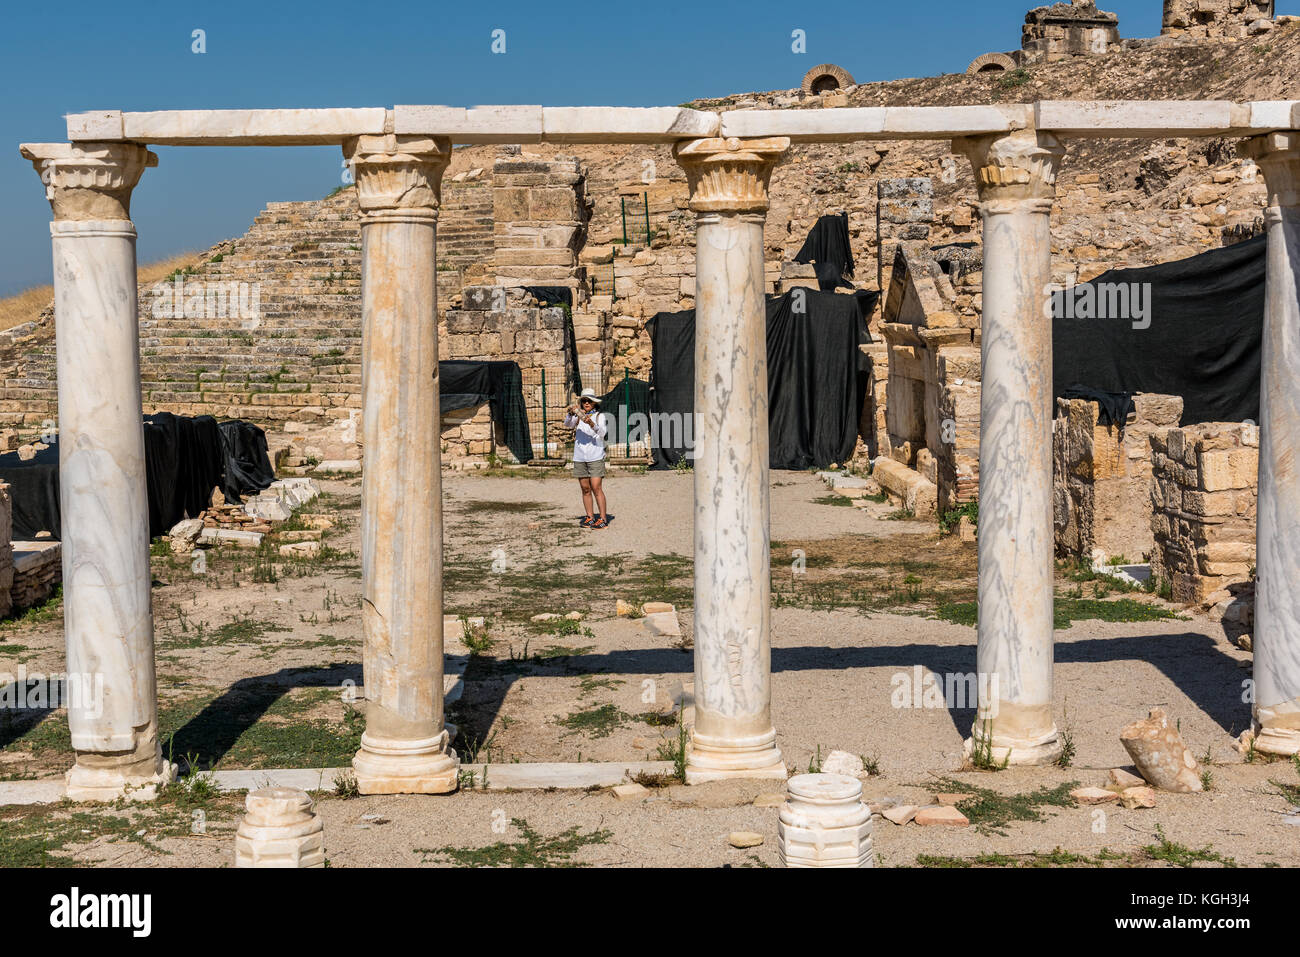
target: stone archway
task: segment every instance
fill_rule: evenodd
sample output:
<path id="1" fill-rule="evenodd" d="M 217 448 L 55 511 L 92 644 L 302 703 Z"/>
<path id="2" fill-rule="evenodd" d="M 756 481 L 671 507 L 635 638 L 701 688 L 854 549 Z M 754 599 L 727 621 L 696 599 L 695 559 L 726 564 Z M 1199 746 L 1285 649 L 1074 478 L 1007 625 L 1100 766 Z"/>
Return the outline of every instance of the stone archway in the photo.
<path id="1" fill-rule="evenodd" d="M 807 71 L 802 80 L 802 89 L 806 92 L 814 94 L 820 94 L 841 89 L 855 85 L 855 79 L 845 70 L 831 63 L 824 63 L 816 66 Z"/>
<path id="2" fill-rule="evenodd" d="M 1016 69 L 1017 65 L 1014 59 L 1008 55 L 1001 53 L 987 53 L 975 59 L 968 67 L 966 71 L 966 75 L 974 75 L 1005 72 Z"/>

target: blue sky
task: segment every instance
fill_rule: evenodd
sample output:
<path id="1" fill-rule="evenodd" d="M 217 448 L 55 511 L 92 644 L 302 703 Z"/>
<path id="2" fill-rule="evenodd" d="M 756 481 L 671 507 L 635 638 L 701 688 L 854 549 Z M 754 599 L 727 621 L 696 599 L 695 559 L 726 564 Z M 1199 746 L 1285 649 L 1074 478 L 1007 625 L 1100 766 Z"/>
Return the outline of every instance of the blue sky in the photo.
<path id="1" fill-rule="evenodd" d="M 0 297 L 50 280 L 49 211 L 37 175 L 17 153 L 18 142 L 66 140 L 63 114 L 93 109 L 135 110 L 274 107 L 390 106 L 396 103 L 668 106 L 697 97 L 797 86 L 805 69 L 825 60 L 843 65 L 861 82 L 960 71 L 981 52 L 1016 49 L 1028 0 L 858 0 L 830 5 L 746 0 L 710 4 L 675 0 L 574 2 L 316 2 L 110 3 L 61 0 L 57 3 L 8 5 L 0 34 L 0 57 L 10 81 L 0 95 Z M 159 147 L 160 166 L 146 173 L 132 200 L 142 263 L 241 234 L 266 202 L 320 198 L 339 183 L 341 155 L 337 148 L 211 148 Z M 1112 0 L 1101 7 L 1118 13 L 1124 36 L 1150 36 L 1159 33 L 1161 0 Z M 506 54 L 491 53 L 491 32 L 506 30 Z M 807 53 L 791 52 L 791 32 L 806 31 Z M 190 52 L 194 29 L 206 30 L 206 53 Z M 1278 0 L 1278 13 L 1300 13 L 1300 0 Z"/>

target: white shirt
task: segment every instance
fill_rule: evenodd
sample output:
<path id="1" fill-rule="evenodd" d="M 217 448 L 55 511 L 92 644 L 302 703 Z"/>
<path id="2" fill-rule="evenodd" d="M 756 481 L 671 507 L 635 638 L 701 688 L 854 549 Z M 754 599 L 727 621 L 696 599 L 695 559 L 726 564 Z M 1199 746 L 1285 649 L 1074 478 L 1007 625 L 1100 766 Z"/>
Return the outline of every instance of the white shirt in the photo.
<path id="1" fill-rule="evenodd" d="M 594 410 L 591 416 L 594 427 L 582 421 L 578 414 L 570 413 L 565 415 L 564 426 L 575 430 L 575 442 L 573 460 L 579 462 L 599 461 L 605 458 L 605 445 L 604 440 L 608 430 L 606 414 Z"/>

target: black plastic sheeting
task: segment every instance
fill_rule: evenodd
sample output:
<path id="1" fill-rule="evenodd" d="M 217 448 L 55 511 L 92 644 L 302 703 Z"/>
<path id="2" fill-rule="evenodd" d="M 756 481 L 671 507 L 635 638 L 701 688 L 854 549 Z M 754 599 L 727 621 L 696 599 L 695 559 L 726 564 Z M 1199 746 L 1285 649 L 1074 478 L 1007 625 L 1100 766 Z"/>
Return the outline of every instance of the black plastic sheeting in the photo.
<path id="1" fill-rule="evenodd" d="M 870 341 L 863 310 L 873 302 L 872 298 L 796 289 L 782 296 L 767 298 L 767 327 L 769 410 L 769 462 L 772 469 L 802 470 L 846 461 L 857 443 L 860 413 L 868 381 L 858 345 Z M 693 413 L 695 372 L 695 310 L 654 315 L 645 325 L 652 342 L 651 409 L 653 415 L 674 414 L 683 417 Z M 674 467 L 685 455 L 684 429 L 659 429 L 653 464 L 658 469 Z M 806 309 L 796 314 L 791 305 L 802 294 Z"/>
<path id="2" fill-rule="evenodd" d="M 651 410 L 650 383 L 644 380 L 629 376 L 618 381 L 615 386 L 601 397 L 600 410 L 609 417 L 609 429 L 605 440 L 607 447 L 614 448 L 623 445 L 625 450 L 630 441 L 645 441 L 645 429 Z"/>
<path id="3" fill-rule="evenodd" d="M 851 249 L 846 213 L 822 215 L 812 227 L 799 251 L 793 258 L 793 262 L 805 264 L 815 263 L 819 287 L 823 292 L 830 292 L 842 285 L 849 286 L 844 280 L 853 278 L 854 262 Z"/>
<path id="4" fill-rule="evenodd" d="M 12 539 L 18 541 L 35 539 L 38 532 L 49 531 L 55 540 L 61 540 L 59 492 L 59 448 L 56 440 L 47 448 L 38 450 L 32 459 L 23 462 L 16 451 L 0 454 L 0 479 L 8 484 L 12 507 Z"/>
<path id="5" fill-rule="evenodd" d="M 470 408 L 489 402 L 492 422 L 503 430 L 507 447 L 519 462 L 525 463 L 533 459 L 533 453 L 527 414 L 522 387 L 522 375 L 518 363 L 511 361 L 446 360 L 439 363 L 440 403 L 443 410 Z"/>
<path id="6" fill-rule="evenodd" d="M 220 423 L 220 436 L 225 464 L 223 491 L 228 501 L 238 501 L 240 495 L 262 490 L 274 482 L 274 470 L 268 455 L 268 447 L 264 431 L 260 427 L 241 420 L 228 420 Z"/>
<path id="7" fill-rule="evenodd" d="M 145 454 L 151 538 L 164 533 L 185 517 L 196 517 L 209 506 L 213 487 L 221 487 L 227 498 L 238 502 L 238 492 L 229 484 L 221 429 L 213 416 L 184 417 L 164 412 L 146 416 L 144 420 Z M 270 465 L 263 440 L 262 457 L 270 474 Z M 274 475 L 270 475 L 266 482 L 257 487 L 257 491 L 269 485 Z"/>
<path id="8" fill-rule="evenodd" d="M 218 424 L 212 416 L 184 417 L 159 412 L 143 419 L 150 538 L 164 535 L 181 519 L 197 517 L 209 505 L 212 489 L 220 486 L 229 501 L 265 489 L 274 478 L 263 430 L 249 423 L 233 421 Z M 62 540 L 59 494 L 59 450 L 57 438 L 28 461 L 21 460 L 16 452 L 0 454 L 0 479 L 9 484 L 12 503 L 14 540 L 30 540 L 43 530 Z M 233 446 L 227 442 L 227 433 L 240 437 Z"/>
<path id="9" fill-rule="evenodd" d="M 1098 403 L 1098 413 L 1097 424 L 1105 426 L 1117 425 L 1121 436 L 1127 423 L 1128 415 L 1136 410 L 1136 406 L 1131 393 L 1112 393 L 1080 386 L 1074 386 L 1063 391 L 1059 398 L 1068 399 L 1082 399 Z"/>
<path id="10" fill-rule="evenodd" d="M 1181 396 L 1185 402 L 1181 425 L 1212 421 L 1236 422 L 1259 419 L 1261 348 L 1265 293 L 1266 239 L 1259 237 L 1183 260 L 1140 269 L 1112 270 L 1085 285 L 1150 283 L 1149 327 L 1142 318 L 1064 318 L 1064 307 L 1054 308 L 1053 333 L 1055 395 L 1080 387 L 1107 393 L 1155 393 Z M 1097 301 L 1107 298 L 1094 289 Z M 1069 295 L 1081 296 L 1077 286 Z"/>

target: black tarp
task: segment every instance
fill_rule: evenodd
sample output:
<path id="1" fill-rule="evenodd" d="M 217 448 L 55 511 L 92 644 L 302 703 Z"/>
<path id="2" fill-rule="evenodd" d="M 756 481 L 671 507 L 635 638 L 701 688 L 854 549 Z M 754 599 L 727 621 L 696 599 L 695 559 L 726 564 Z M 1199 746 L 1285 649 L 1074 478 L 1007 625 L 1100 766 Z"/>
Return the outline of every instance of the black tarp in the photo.
<path id="1" fill-rule="evenodd" d="M 1156 393 L 1182 396 L 1185 404 L 1181 424 L 1259 419 L 1260 351 L 1264 311 L 1266 238 L 1259 237 L 1187 259 L 1145 268 L 1109 271 L 1092 281 L 1096 301 L 1102 301 L 1104 284 L 1150 284 L 1150 325 L 1143 329 L 1146 318 L 1065 318 L 1066 309 L 1059 302 L 1053 312 L 1054 394 L 1061 396 L 1067 389 L 1081 387 L 1108 393 Z M 1067 292 L 1078 301 L 1079 289 Z"/>
<path id="2" fill-rule="evenodd" d="M 59 492 L 59 449 L 56 440 L 46 448 L 37 451 L 34 458 L 23 462 L 16 451 L 0 454 L 0 479 L 8 484 L 12 508 L 12 540 L 34 540 L 38 532 L 48 531 L 56 541 L 61 539 Z"/>
<path id="3" fill-rule="evenodd" d="M 856 444 L 866 376 L 858 360 L 860 343 L 870 342 L 860 297 L 798 289 L 767 300 L 767 322 L 770 468 L 801 470 L 847 460 Z M 683 418 L 693 413 L 695 370 L 695 310 L 657 314 L 645 324 L 652 343 L 651 410 L 655 415 L 675 414 Z M 663 441 L 666 433 L 679 440 L 685 430 L 660 430 L 654 453 L 654 468 L 672 468 L 685 453 L 683 441 Z M 806 306 L 802 313 L 791 307 L 800 298 Z"/>
<path id="4" fill-rule="evenodd" d="M 191 418 L 159 412 L 143 419 L 146 482 L 150 537 L 166 534 L 175 523 L 187 517 L 196 517 L 209 505 L 212 488 L 221 486 L 228 500 L 238 501 L 240 496 L 265 489 L 274 478 L 262 429 L 239 421 L 218 424 L 210 415 Z M 13 515 L 13 539 L 32 540 L 38 532 L 47 531 L 58 541 L 62 537 L 59 495 L 59 449 L 57 437 L 44 449 L 38 450 L 33 458 L 24 462 L 16 452 L 0 454 L 0 480 L 9 483 Z M 233 450 L 226 442 L 227 430 L 241 437 Z"/>
<path id="5" fill-rule="evenodd" d="M 221 487 L 228 498 L 263 488 L 274 479 L 263 447 L 263 455 L 268 476 L 264 483 L 252 488 L 251 482 L 232 487 L 227 474 L 225 449 L 218 422 L 212 416 L 184 417 L 164 412 L 146 416 L 144 422 L 146 465 L 151 537 L 164 534 L 181 519 L 196 517 L 209 506 L 213 488 Z"/>
<path id="6" fill-rule="evenodd" d="M 1132 393 L 1112 393 L 1077 385 L 1063 391 L 1058 398 L 1069 399 L 1082 399 L 1098 403 L 1097 424 L 1105 426 L 1116 425 L 1122 437 L 1129 413 L 1135 412 L 1136 407 Z"/>
<path id="7" fill-rule="evenodd" d="M 503 430 L 507 446 L 518 461 L 527 463 L 534 456 L 522 386 L 522 375 L 518 363 L 511 361 L 446 360 L 439 363 L 440 401 L 442 410 L 470 408 L 489 402 L 492 422 Z"/>
<path id="8" fill-rule="evenodd" d="M 809 231 L 804 243 L 792 261 L 798 263 L 815 263 L 819 286 L 822 291 L 829 292 L 841 285 L 849 285 L 842 280 L 853 278 L 854 260 L 852 255 L 846 213 L 822 215 Z"/>
<path id="9" fill-rule="evenodd" d="M 219 428 L 224 458 L 224 474 L 223 492 L 228 501 L 239 501 L 239 495 L 260 491 L 274 482 L 274 469 L 269 459 L 267 442 L 264 431 L 260 427 L 241 420 L 228 420 L 220 423 Z"/>
<path id="10" fill-rule="evenodd" d="M 609 417 L 609 431 L 605 440 L 608 447 L 615 448 L 621 445 L 626 449 L 630 441 L 645 441 L 645 426 L 649 419 L 651 404 L 649 382 L 628 375 L 600 398 L 600 410 Z"/>

